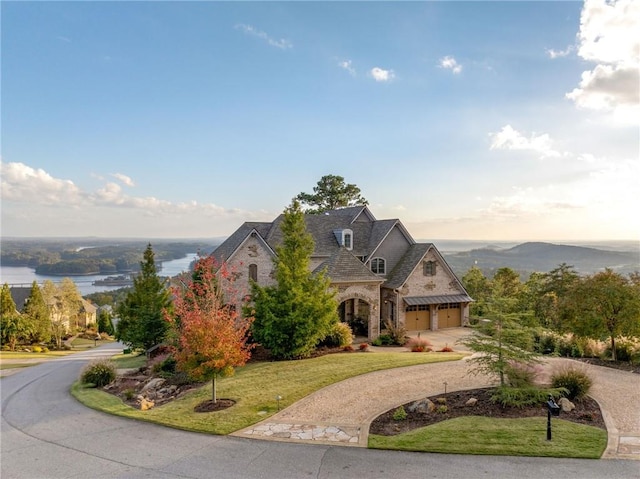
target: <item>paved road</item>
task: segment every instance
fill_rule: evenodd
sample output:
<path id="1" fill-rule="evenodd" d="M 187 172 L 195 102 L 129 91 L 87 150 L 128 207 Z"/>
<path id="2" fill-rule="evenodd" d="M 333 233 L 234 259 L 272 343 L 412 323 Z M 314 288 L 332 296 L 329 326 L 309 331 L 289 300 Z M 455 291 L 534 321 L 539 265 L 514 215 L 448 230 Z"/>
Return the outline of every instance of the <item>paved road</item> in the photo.
<path id="1" fill-rule="evenodd" d="M 38 478 L 248 478 L 385 478 L 389 477 L 458 479 L 483 478 L 527 478 L 553 477 L 594 479 L 609 478 L 635 478 L 640 476 L 640 462 L 620 460 L 573 460 L 513 457 L 449 455 L 393 452 L 335 446 L 298 444 L 196 434 L 111 416 L 85 408 L 70 396 L 68 389 L 87 360 L 98 355 L 108 356 L 114 353 L 115 347 L 110 345 L 22 370 L 18 373 L 0 380 L 2 419 L 0 427 L 0 474 L 3 479 Z"/>

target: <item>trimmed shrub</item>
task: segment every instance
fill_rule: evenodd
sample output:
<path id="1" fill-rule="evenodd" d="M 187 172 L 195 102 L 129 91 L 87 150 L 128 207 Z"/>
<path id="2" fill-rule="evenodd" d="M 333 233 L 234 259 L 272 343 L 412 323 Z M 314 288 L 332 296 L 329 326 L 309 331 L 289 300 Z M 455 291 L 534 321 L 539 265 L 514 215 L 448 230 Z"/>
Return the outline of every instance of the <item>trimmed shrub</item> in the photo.
<path id="1" fill-rule="evenodd" d="M 42 351 L 42 347 L 38 345 L 34 345 L 33 347 L 32 345 L 32 352 L 37 353 L 41 353 Z"/>
<path id="2" fill-rule="evenodd" d="M 584 341 L 579 340 L 576 336 L 572 335 L 567 335 L 559 338 L 557 343 L 556 350 L 559 355 L 565 357 L 572 357 L 579 358 L 584 356 Z"/>
<path id="3" fill-rule="evenodd" d="M 589 338 L 579 338 L 583 346 L 583 351 L 584 357 L 591 358 L 600 358 L 604 350 L 604 347 L 601 341 Z"/>
<path id="4" fill-rule="evenodd" d="M 403 406 L 399 406 L 394 412 L 393 414 L 393 418 L 395 421 L 399 421 L 406 420 L 407 416 L 407 414 Z"/>
<path id="5" fill-rule="evenodd" d="M 328 335 L 321 341 L 321 346 L 334 347 L 345 347 L 352 344 L 353 338 L 352 330 L 348 324 L 341 322 L 339 322 L 332 325 Z"/>
<path id="6" fill-rule="evenodd" d="M 504 407 L 522 408 L 528 406 L 539 404 L 543 404 L 548 400 L 548 396 L 558 397 L 565 391 L 562 389 L 549 389 L 534 387 L 533 386 L 520 388 L 504 386 L 496 388 L 490 399 L 493 403 L 498 403 Z"/>
<path id="7" fill-rule="evenodd" d="M 631 362 L 632 358 L 634 355 L 635 346 L 634 342 L 626 338 L 619 338 L 616 342 L 615 346 L 616 356 L 617 361 Z M 602 353 L 602 357 L 608 359 L 612 359 L 611 348 L 610 342 L 609 342 Z"/>
<path id="8" fill-rule="evenodd" d="M 102 387 L 112 382 L 116 377 L 116 370 L 115 366 L 111 361 L 102 359 L 100 360 L 93 361 L 85 367 L 81 374 L 81 382 L 85 384 L 92 384 L 96 387 Z"/>
<path id="9" fill-rule="evenodd" d="M 394 341 L 392 337 L 388 334 L 381 334 L 376 338 L 372 341 L 372 345 L 377 346 L 389 346 L 394 344 Z"/>
<path id="10" fill-rule="evenodd" d="M 558 337 L 555 333 L 548 331 L 535 331 L 534 334 L 534 351 L 541 354 L 546 355 L 555 354 L 557 347 Z"/>
<path id="11" fill-rule="evenodd" d="M 540 366 L 536 364 L 530 364 L 512 361 L 511 360 L 505 370 L 505 373 L 507 381 L 511 387 L 518 388 L 526 388 L 534 385 L 542 370 Z"/>
<path id="12" fill-rule="evenodd" d="M 585 369 L 575 366 L 566 366 L 552 373 L 551 378 L 551 385 L 555 388 L 562 388 L 566 389 L 566 393 L 564 394 L 569 400 L 580 399 L 587 395 L 591 387 L 593 382 L 591 378 L 587 373 Z"/>
<path id="13" fill-rule="evenodd" d="M 369 347 L 369 344 L 367 343 L 361 343 L 359 346 L 359 350 L 362 351 L 368 351 Z"/>
<path id="14" fill-rule="evenodd" d="M 432 351 L 431 347 L 430 349 L 431 344 L 428 340 L 420 338 L 410 338 L 404 346 L 408 348 L 413 352 L 425 352 Z"/>
<path id="15" fill-rule="evenodd" d="M 446 344 L 442 349 L 436 351 L 439 352 L 453 352 L 454 350 Z"/>
<path id="16" fill-rule="evenodd" d="M 398 325 L 394 325 L 391 321 L 385 319 L 384 325 L 386 332 L 390 337 L 393 345 L 401 345 L 405 344 L 407 337 L 407 333 L 406 329 L 402 326 Z"/>

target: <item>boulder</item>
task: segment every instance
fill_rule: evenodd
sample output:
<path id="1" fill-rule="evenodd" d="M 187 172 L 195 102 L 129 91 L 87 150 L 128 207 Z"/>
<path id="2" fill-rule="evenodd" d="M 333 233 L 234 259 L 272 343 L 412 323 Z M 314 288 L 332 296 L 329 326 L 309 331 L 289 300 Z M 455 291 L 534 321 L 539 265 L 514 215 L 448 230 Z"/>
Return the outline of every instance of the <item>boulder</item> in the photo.
<path id="1" fill-rule="evenodd" d="M 473 397 L 466 401 L 465 405 L 471 407 L 475 406 L 476 405 L 478 400 L 476 400 L 478 399 Z"/>
<path id="2" fill-rule="evenodd" d="M 150 409 L 154 407 L 155 403 L 152 401 L 142 398 L 142 399 L 140 402 L 140 409 L 141 411 L 145 411 Z"/>
<path id="3" fill-rule="evenodd" d="M 164 378 L 155 378 L 150 380 L 147 384 L 145 384 L 141 390 L 141 392 L 144 392 L 152 389 L 156 389 L 162 386 L 166 381 Z"/>
<path id="4" fill-rule="evenodd" d="M 425 414 L 432 413 L 436 408 L 435 404 L 427 398 L 420 400 L 414 402 L 407 407 L 408 411 L 413 413 L 415 412 Z"/>
<path id="5" fill-rule="evenodd" d="M 568 399 L 564 397 L 563 397 L 558 401 L 558 405 L 560 406 L 562 412 L 569 412 L 575 409 L 575 405 Z"/>

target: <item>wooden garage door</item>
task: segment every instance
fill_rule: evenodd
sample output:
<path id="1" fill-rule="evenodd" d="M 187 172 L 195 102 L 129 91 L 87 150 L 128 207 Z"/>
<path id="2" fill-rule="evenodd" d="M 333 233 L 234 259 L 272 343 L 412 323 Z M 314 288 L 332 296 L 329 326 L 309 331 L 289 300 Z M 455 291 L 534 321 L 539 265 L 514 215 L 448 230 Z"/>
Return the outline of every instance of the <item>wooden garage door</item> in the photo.
<path id="1" fill-rule="evenodd" d="M 443 304 L 439 305 L 438 314 L 438 329 L 457 327 L 461 327 L 461 310 L 460 303 L 450 303 L 448 304 Z"/>
<path id="2" fill-rule="evenodd" d="M 430 329 L 430 313 L 428 305 L 419 305 L 415 306 L 408 306 L 406 310 L 405 319 L 405 328 L 409 331 L 418 331 Z"/>

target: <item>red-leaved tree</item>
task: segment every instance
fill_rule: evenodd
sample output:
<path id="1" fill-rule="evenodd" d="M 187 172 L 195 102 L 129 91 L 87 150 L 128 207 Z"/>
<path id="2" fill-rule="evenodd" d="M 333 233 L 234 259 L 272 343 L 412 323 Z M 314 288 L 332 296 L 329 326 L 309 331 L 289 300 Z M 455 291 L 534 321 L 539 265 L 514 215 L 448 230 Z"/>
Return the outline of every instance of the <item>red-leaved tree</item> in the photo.
<path id="1" fill-rule="evenodd" d="M 166 318 L 174 325 L 177 338 L 175 357 L 178 369 L 188 373 L 195 380 L 212 380 L 212 400 L 216 403 L 216 380 L 218 376 L 224 377 L 233 375 L 236 367 L 243 366 L 250 357 L 250 351 L 253 345 L 248 343 L 248 331 L 253 318 L 242 317 L 239 313 L 238 293 L 234 286 L 234 275 L 227 268 L 225 264 L 217 265 L 213 257 L 202 257 L 196 262 L 191 279 L 182 287 L 174 287 L 174 313 Z"/>

